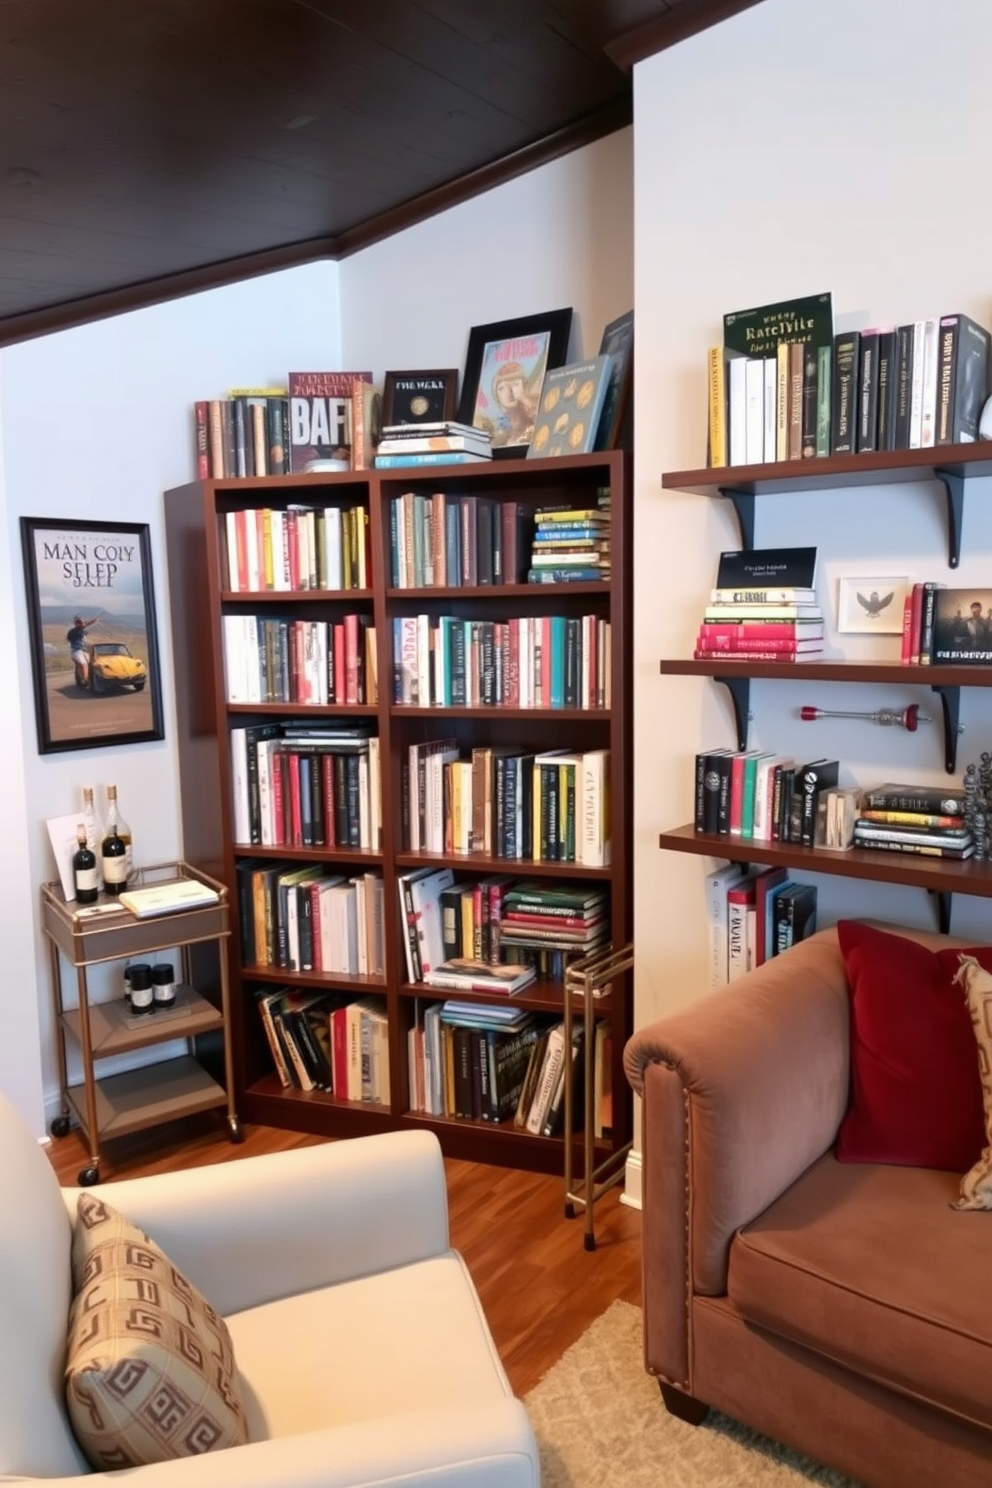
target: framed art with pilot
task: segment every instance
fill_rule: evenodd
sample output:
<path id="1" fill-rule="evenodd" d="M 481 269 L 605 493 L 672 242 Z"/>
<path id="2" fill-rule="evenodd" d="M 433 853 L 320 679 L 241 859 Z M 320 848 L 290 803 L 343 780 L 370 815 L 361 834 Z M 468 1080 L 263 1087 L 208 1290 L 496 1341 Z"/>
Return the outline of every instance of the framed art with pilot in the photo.
<path id="1" fill-rule="evenodd" d="M 110 523 L 21 517 L 20 521 L 39 753 L 47 753 L 163 739 L 164 735 L 149 529 L 147 524 Z"/>
<path id="2" fill-rule="evenodd" d="M 531 439 L 545 371 L 563 365 L 567 358 L 572 311 L 571 307 L 476 327 L 471 330 L 462 387 L 459 421 L 489 431 L 494 458 L 523 457 Z"/>

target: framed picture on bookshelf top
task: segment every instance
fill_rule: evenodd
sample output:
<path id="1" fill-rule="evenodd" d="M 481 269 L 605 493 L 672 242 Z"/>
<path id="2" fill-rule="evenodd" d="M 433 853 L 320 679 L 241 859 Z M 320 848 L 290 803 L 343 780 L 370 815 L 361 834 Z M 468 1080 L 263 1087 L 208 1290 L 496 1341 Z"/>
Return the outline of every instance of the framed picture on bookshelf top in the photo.
<path id="1" fill-rule="evenodd" d="M 455 418 L 458 386 L 458 368 L 418 371 L 387 371 L 384 376 L 382 422 L 383 426 L 451 421 Z"/>
<path id="2" fill-rule="evenodd" d="M 838 586 L 837 630 L 841 633 L 856 634 L 901 634 L 903 629 L 905 598 L 913 586 L 908 576 L 886 576 L 856 575 L 839 577 Z"/>
<path id="3" fill-rule="evenodd" d="M 530 443 L 546 369 L 560 367 L 566 361 L 573 309 L 566 308 L 471 328 L 463 381 L 458 421 L 490 431 L 493 457 L 522 457 Z"/>
<path id="4" fill-rule="evenodd" d="M 39 753 L 47 753 L 158 740 L 164 736 L 149 528 L 147 524 L 20 518 Z"/>

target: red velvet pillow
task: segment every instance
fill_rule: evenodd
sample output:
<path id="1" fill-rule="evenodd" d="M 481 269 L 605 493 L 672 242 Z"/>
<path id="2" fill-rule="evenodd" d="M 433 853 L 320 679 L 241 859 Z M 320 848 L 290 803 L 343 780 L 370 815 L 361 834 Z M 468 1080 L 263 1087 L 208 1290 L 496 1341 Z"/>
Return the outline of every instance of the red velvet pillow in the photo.
<path id="1" fill-rule="evenodd" d="M 912 940 L 853 921 L 839 921 L 837 931 L 849 983 L 851 1020 L 849 1105 L 839 1130 L 835 1154 L 840 1161 L 890 1163 L 966 1172 L 979 1157 L 985 1142 L 984 1108 L 974 1033 L 963 992 L 953 981 L 961 951 L 945 949 L 937 953 Z M 992 972 L 992 947 L 969 948 L 968 952 Z"/>

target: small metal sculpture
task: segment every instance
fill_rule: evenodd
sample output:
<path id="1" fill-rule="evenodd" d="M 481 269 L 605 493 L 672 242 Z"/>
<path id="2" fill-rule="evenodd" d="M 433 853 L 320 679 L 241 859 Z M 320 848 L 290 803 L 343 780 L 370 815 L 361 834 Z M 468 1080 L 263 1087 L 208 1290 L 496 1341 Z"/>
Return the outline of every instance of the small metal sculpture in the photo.
<path id="1" fill-rule="evenodd" d="M 804 721 L 814 721 L 825 718 L 842 718 L 867 720 L 880 725 L 904 727 L 908 732 L 915 732 L 920 724 L 932 722 L 930 716 L 920 712 L 919 706 L 914 704 L 902 710 L 885 708 L 874 711 L 836 711 L 807 706 L 801 707 L 799 716 Z"/>

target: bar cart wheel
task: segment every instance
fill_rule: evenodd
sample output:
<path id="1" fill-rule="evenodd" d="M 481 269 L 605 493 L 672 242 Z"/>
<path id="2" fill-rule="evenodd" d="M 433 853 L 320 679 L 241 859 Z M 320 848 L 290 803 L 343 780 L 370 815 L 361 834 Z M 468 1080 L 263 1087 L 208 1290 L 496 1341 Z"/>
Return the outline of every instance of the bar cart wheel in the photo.
<path id="1" fill-rule="evenodd" d="M 69 1134 L 71 1124 L 69 1114 L 63 1113 L 54 1118 L 51 1123 L 50 1130 L 52 1137 L 57 1138 L 61 1138 Z"/>
<path id="2" fill-rule="evenodd" d="M 230 1139 L 232 1143 L 239 1144 L 244 1142 L 245 1136 L 240 1120 L 236 1115 L 230 1115 L 228 1120 Z"/>
<path id="3" fill-rule="evenodd" d="M 90 1165 L 79 1171 L 78 1180 L 80 1186 L 87 1187 L 95 1185 L 99 1182 L 99 1170 L 97 1165 Z"/>

